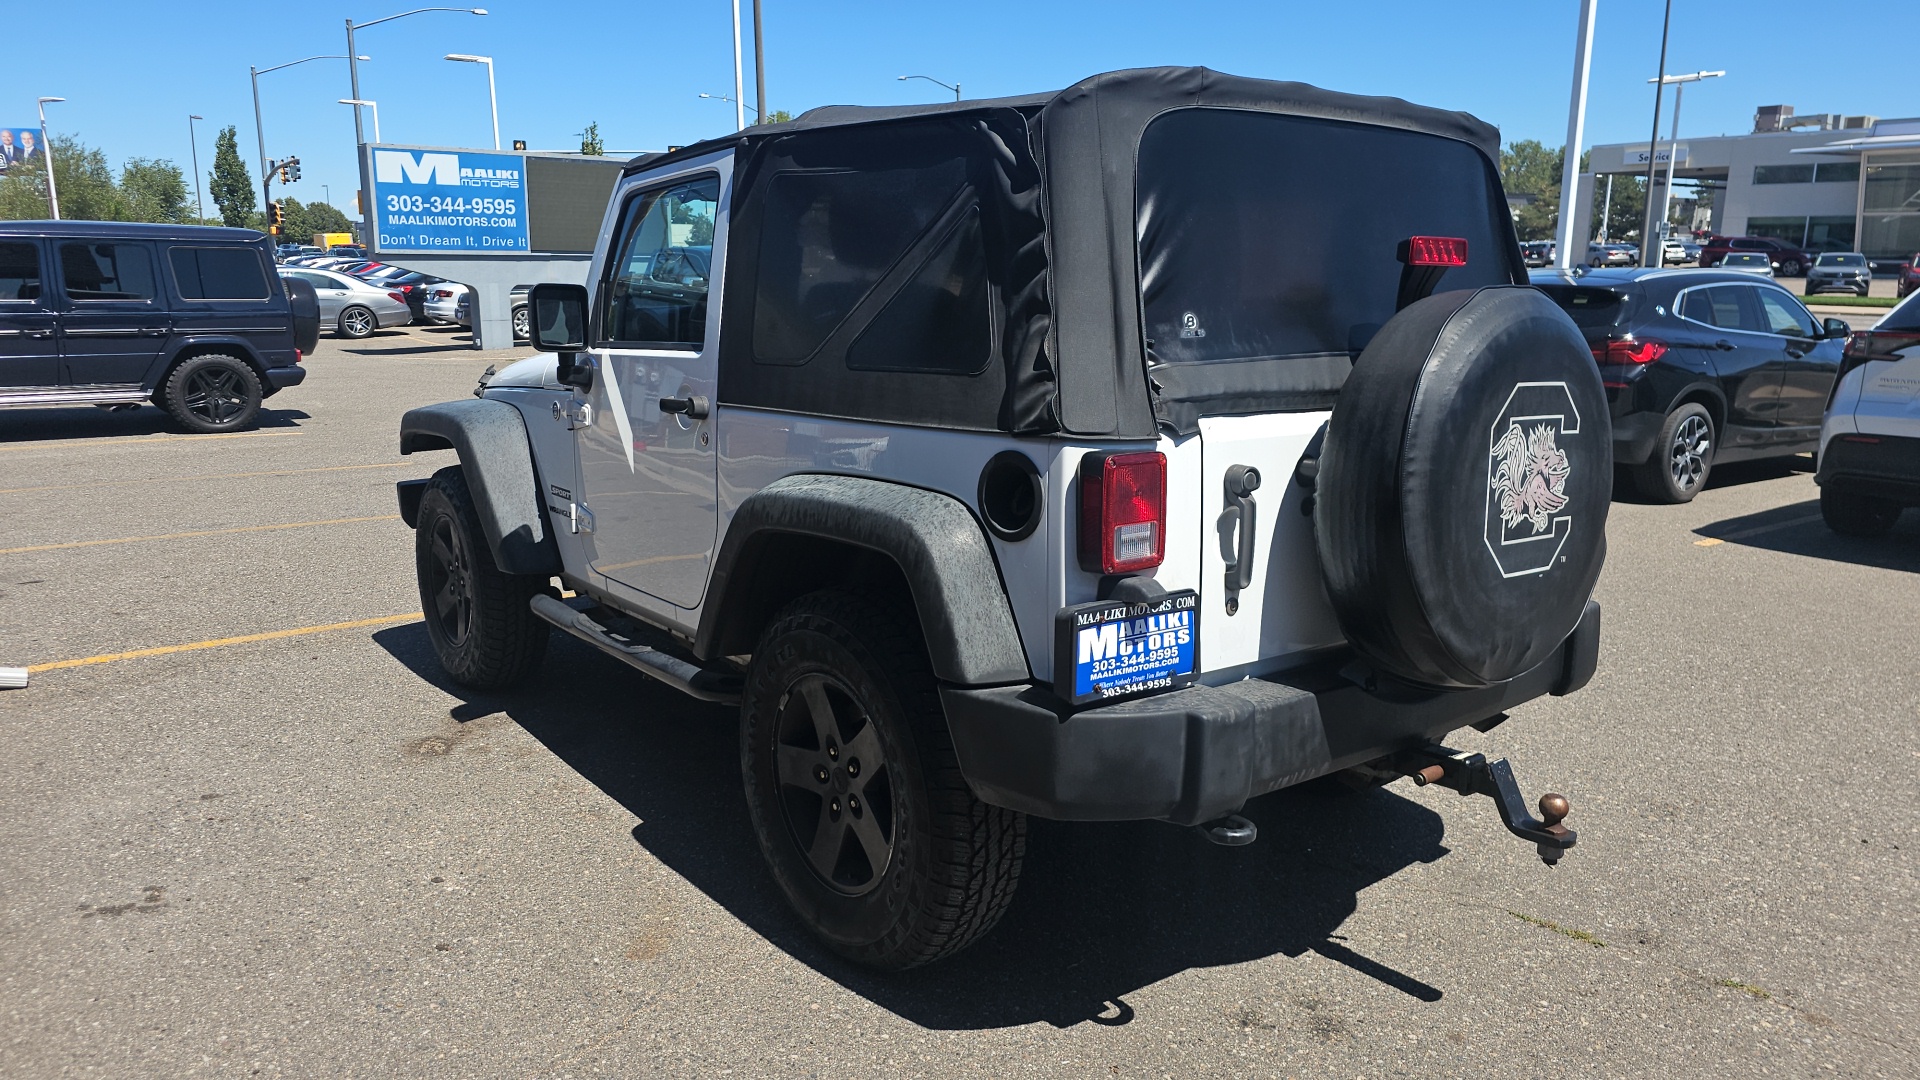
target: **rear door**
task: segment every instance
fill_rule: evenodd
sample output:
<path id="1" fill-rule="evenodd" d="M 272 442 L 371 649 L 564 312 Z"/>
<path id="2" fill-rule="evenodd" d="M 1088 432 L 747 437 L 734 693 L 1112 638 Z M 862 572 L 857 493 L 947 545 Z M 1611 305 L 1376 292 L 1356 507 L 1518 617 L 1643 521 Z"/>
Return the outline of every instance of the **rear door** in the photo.
<path id="1" fill-rule="evenodd" d="M 1778 363 L 1781 375 L 1778 393 L 1775 436 L 1778 441 L 1816 443 L 1844 347 L 1842 339 L 1824 340 L 1812 317 L 1800 301 L 1780 288 L 1761 287 L 1753 290 L 1781 355 Z"/>
<path id="2" fill-rule="evenodd" d="M 280 356 L 289 346 L 290 314 L 273 296 L 268 274 L 272 264 L 265 251 L 251 244 L 196 245 L 165 244 L 166 262 L 179 302 L 174 306 L 173 327 L 175 334 L 208 334 L 237 337 L 246 342 L 273 367 L 292 361 L 291 355 Z"/>
<path id="3" fill-rule="evenodd" d="M 43 279 L 45 256 L 41 243 L 31 238 L 0 240 L 0 393 L 10 389 L 31 389 L 57 386 L 60 380 L 55 314 L 47 303 Z"/>
<path id="4" fill-rule="evenodd" d="M 1680 317 L 1705 329 L 1711 361 L 1727 404 L 1726 430 L 1721 433 L 1722 446 L 1734 449 L 1753 449 L 1773 440 L 1784 354 L 1774 336 L 1765 332 L 1763 317 L 1753 286 L 1733 283 L 1687 289 L 1679 298 Z"/>
<path id="5" fill-rule="evenodd" d="M 143 241 L 89 238 L 63 238 L 55 240 L 64 301 L 59 317 L 64 382 L 75 387 L 143 385 L 171 334 L 171 318 L 162 299 L 153 245 Z"/>
<path id="6" fill-rule="evenodd" d="M 592 331 L 593 384 L 585 396 L 588 422 L 577 429 L 579 521 L 586 523 L 586 553 L 594 572 L 682 608 L 696 608 L 703 597 L 717 529 L 715 427 L 719 307 L 708 302 L 711 287 L 719 281 L 725 233 L 724 194 L 730 158 L 723 158 L 621 192 L 618 232 L 598 285 Z"/>

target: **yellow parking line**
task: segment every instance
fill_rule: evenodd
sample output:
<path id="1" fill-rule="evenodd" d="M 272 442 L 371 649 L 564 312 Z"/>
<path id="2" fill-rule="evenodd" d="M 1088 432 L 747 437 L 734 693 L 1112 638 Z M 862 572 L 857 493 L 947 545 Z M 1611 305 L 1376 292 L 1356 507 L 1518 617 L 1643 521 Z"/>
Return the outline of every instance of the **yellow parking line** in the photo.
<path id="1" fill-rule="evenodd" d="M 67 446 L 78 443 L 88 446 L 114 446 L 147 443 L 266 437 L 284 437 L 305 434 L 300 431 L 281 432 L 250 432 L 238 433 L 158 436 L 154 437 L 93 439 L 81 438 L 58 440 L 45 440 L 17 445 L 0 447 L 0 452 L 32 450 L 53 446 Z"/>
<path id="2" fill-rule="evenodd" d="M 1707 547 L 1719 545 L 1727 541 L 1740 540 L 1778 530 L 1800 526 L 1822 520 L 1822 514 L 1810 514 L 1768 524 L 1751 527 L 1727 533 L 1719 537 L 1711 537 L 1693 542 L 1695 546 Z"/>
<path id="3" fill-rule="evenodd" d="M 105 480 L 77 484 L 49 485 L 11 489 L 0 489 L 0 495 L 48 491 L 84 489 L 157 483 L 301 475 L 339 471 L 398 468 L 416 464 L 412 462 L 387 463 L 322 467 L 303 469 L 261 471 L 120 480 Z"/>
<path id="4" fill-rule="evenodd" d="M 308 527 L 379 521 L 398 520 L 399 514 L 383 515 L 209 530 L 193 531 L 159 535 L 94 540 L 0 549 L 0 555 L 4 555 L 151 541 L 175 540 L 220 535 L 272 531 Z"/>
<path id="5" fill-rule="evenodd" d="M 200 650 L 239 644 L 286 638 L 416 620 L 423 618 L 422 611 L 373 618 L 223 638 L 185 644 L 165 646 L 51 662 L 28 666 L 27 672 L 34 673 Z"/>

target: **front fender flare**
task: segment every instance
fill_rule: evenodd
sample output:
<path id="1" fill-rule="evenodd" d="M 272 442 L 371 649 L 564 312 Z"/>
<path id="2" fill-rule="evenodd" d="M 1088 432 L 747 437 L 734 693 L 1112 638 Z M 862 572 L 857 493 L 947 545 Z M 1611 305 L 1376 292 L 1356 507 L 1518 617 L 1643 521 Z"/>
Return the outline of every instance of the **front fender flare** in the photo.
<path id="1" fill-rule="evenodd" d="M 750 606 L 751 567 L 743 564 L 742 553 L 771 534 L 796 534 L 836 541 L 884 554 L 898 566 L 911 591 L 935 676 L 948 683 L 973 687 L 1030 681 L 1029 666 L 989 543 L 979 523 L 961 502 L 944 494 L 864 477 L 807 474 L 783 477 L 744 500 L 732 518 L 718 553 L 695 645 L 699 655 L 711 655 L 726 634 L 727 616 Z"/>
<path id="2" fill-rule="evenodd" d="M 433 404 L 407 411 L 401 421 L 400 452 L 404 455 L 427 450 L 452 449 L 457 452 L 481 519 L 482 529 L 498 569 L 511 574 L 555 575 L 562 569 L 557 547 L 540 502 L 540 487 L 524 420 L 519 410 L 505 402 L 480 399 Z"/>

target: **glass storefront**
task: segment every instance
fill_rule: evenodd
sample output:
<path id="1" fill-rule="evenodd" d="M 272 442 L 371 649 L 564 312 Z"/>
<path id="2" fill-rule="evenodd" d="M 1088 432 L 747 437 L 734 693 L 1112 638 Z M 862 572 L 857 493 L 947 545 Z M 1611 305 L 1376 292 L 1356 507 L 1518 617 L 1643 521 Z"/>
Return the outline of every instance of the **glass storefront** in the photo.
<path id="1" fill-rule="evenodd" d="M 1755 217 L 1748 220 L 1748 235 L 1778 239 L 1813 252 L 1846 252 L 1854 250 L 1856 221 L 1853 216 L 1792 216 L 1788 217 Z"/>
<path id="2" fill-rule="evenodd" d="M 1864 193 L 1862 209 L 1861 250 L 1872 258 L 1907 259 L 1920 252 L 1920 152 L 1903 151 L 1864 154 Z"/>

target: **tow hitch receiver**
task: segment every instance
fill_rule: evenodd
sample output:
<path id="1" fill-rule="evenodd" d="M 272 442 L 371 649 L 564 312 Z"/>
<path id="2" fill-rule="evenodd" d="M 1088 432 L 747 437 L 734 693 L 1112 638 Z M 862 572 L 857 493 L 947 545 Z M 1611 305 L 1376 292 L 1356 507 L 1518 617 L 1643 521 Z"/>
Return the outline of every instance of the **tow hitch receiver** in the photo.
<path id="1" fill-rule="evenodd" d="M 1576 841 L 1576 833 L 1561 824 L 1571 808 L 1567 798 L 1557 793 L 1546 793 L 1539 799 L 1540 820 L 1530 816 L 1508 760 L 1488 761 L 1483 754 L 1459 752 L 1434 743 L 1406 756 L 1407 770 L 1419 786 L 1438 784 L 1464 795 L 1481 794 L 1492 798 L 1507 829 L 1520 838 L 1535 842 L 1541 859 L 1552 867 Z"/>

